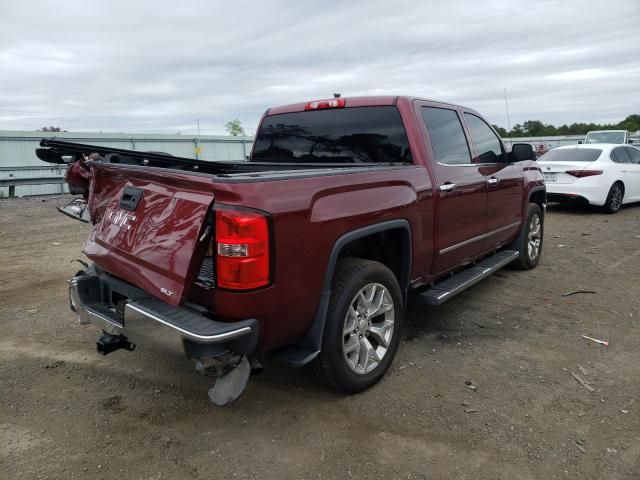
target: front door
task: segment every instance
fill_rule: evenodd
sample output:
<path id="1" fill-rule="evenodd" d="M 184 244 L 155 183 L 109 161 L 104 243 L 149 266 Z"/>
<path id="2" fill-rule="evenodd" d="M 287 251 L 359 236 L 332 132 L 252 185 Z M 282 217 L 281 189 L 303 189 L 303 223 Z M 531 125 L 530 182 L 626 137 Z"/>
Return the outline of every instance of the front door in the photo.
<path id="1" fill-rule="evenodd" d="M 496 248 L 514 238 L 521 225 L 523 214 L 524 177 L 521 167 L 516 163 L 510 163 L 501 140 L 483 119 L 470 112 L 464 112 L 464 118 L 472 141 L 474 153 L 474 162 L 482 166 L 480 170 L 486 178 L 488 191 L 487 210 L 487 236 L 483 246 L 486 251 Z"/>
<path id="2" fill-rule="evenodd" d="M 428 154 L 436 180 L 436 255 L 434 273 L 442 273 L 468 261 L 483 252 L 484 240 L 487 229 L 487 183 L 480 166 L 473 163 L 468 141 L 460 116 L 461 112 L 454 107 L 426 102 L 415 102 L 419 117 L 423 119 L 427 138 Z"/>

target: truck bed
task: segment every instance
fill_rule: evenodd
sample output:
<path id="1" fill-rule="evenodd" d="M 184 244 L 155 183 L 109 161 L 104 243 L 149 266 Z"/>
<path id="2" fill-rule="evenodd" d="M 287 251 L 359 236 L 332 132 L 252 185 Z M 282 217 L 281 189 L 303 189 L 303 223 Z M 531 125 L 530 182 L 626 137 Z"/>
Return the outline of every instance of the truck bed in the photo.
<path id="1" fill-rule="evenodd" d="M 387 167 L 392 168 L 403 164 L 385 163 L 369 163 L 365 164 L 351 163 L 298 163 L 249 161 L 235 162 L 225 162 L 189 159 L 156 152 L 147 152 L 85 144 L 49 139 L 43 139 L 40 144 L 42 148 L 37 149 L 37 156 L 45 162 L 59 164 L 70 163 L 64 157 L 78 158 L 83 155 L 88 158 L 93 152 L 102 156 L 100 161 L 88 161 L 87 166 L 97 162 L 104 167 L 125 167 L 133 169 L 149 169 L 175 170 L 186 173 L 212 176 L 221 181 L 256 181 L 326 175 L 356 173 Z"/>

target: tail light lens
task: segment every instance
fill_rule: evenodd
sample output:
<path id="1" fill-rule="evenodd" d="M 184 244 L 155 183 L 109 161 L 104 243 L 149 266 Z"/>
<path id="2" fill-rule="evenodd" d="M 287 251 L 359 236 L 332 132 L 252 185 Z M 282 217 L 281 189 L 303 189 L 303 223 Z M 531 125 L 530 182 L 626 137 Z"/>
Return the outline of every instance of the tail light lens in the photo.
<path id="1" fill-rule="evenodd" d="M 571 171 L 566 171 L 567 174 L 580 178 L 591 176 L 601 175 L 604 172 L 601 170 L 569 170 Z"/>
<path id="2" fill-rule="evenodd" d="M 268 219 L 266 215 L 255 211 L 241 209 L 221 208 L 216 210 L 215 221 L 216 282 L 218 287 L 235 290 L 249 290 L 265 286 L 270 283 L 270 244 Z"/>

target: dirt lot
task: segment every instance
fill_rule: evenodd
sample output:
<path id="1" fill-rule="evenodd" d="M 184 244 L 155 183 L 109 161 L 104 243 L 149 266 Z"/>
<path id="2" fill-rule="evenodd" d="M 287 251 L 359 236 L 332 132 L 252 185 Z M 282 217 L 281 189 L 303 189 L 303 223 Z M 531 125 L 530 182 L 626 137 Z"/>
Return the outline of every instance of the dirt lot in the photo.
<path id="1" fill-rule="evenodd" d="M 212 382 L 194 372 L 191 363 L 138 350 L 102 357 L 95 353 L 95 329 L 77 325 L 68 308 L 65 280 L 78 270 L 77 257 L 89 227 L 58 214 L 54 208 L 67 197 L 0 200 L 0 478 L 249 478 L 272 479 L 349 478 L 468 479 L 640 478 L 640 307 L 640 206 L 629 207 L 610 217 L 589 209 L 549 207 L 543 260 L 531 273 L 504 270 L 435 310 L 411 302 L 401 349 L 387 377 L 376 388 L 358 396 L 341 397 L 312 382 L 303 371 L 289 370 L 266 358 L 267 372 L 253 378 L 244 396 L 228 408 L 210 406 L 206 393 Z M 584 334 L 610 341 L 608 348 L 580 338 Z M 595 290 L 596 294 L 561 295 L 575 289 Z M 572 373 L 585 381 L 592 392 L 579 383 Z"/>

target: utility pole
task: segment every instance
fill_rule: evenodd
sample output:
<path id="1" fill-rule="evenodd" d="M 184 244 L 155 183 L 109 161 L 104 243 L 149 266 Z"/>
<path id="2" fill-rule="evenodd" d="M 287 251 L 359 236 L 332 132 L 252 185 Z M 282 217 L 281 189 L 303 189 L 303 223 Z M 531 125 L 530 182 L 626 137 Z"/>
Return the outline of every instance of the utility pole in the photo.
<path id="1" fill-rule="evenodd" d="M 197 128 L 198 136 L 200 136 L 200 129 L 199 120 L 197 117 L 196 121 L 197 119 Z"/>
<path id="2" fill-rule="evenodd" d="M 507 94 L 506 86 L 504 89 L 504 91 L 505 105 L 507 117 L 508 127 L 508 132 L 510 132 L 511 131 L 510 120 L 508 105 Z"/>

